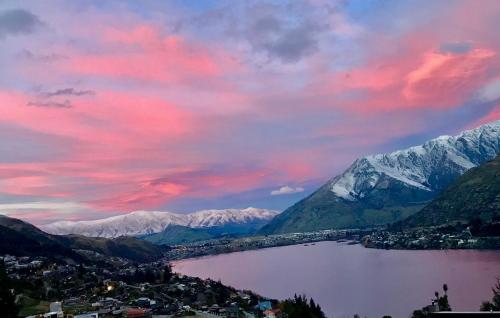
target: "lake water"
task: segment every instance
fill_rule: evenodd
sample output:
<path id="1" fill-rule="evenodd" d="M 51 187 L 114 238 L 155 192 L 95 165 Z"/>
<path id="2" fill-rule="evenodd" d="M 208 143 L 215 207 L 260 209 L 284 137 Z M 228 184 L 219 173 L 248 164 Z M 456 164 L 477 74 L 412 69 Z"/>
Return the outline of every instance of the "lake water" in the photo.
<path id="1" fill-rule="evenodd" d="M 491 289 L 500 275 L 500 251 L 451 250 L 447 251 L 409 251 L 366 249 L 359 245 L 350 245 L 333 242 L 322 242 L 307 246 L 298 245 L 217 255 L 179 261 L 174 264 L 175 271 L 187 275 L 214 279 L 239 289 L 249 289 L 261 295 L 282 300 L 297 294 L 305 294 L 319 302 L 328 317 L 353 317 L 356 313 L 363 317 L 381 317 L 388 314 L 394 317 L 409 317 L 412 311 L 429 304 L 435 291 L 442 291 L 443 282 L 448 284 L 450 304 L 454 310 L 478 310 L 482 301 L 491 299 L 492 295 Z"/>

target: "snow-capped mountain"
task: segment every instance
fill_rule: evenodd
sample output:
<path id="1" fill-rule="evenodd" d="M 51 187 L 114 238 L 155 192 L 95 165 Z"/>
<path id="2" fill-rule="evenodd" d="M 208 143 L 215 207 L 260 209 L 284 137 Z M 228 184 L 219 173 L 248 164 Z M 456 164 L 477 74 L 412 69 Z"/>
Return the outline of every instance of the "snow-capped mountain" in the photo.
<path id="1" fill-rule="evenodd" d="M 367 196 L 369 192 L 378 187 L 383 187 L 387 184 L 381 184 L 382 180 L 392 179 L 400 182 L 406 186 L 421 189 L 427 191 L 434 191 L 442 189 L 449 184 L 450 179 L 463 174 L 467 170 L 477 166 L 488 160 L 492 160 L 500 151 L 500 120 L 472 130 L 466 131 L 457 136 L 442 136 L 427 142 L 422 145 L 386 154 L 380 154 L 368 156 L 358 159 L 342 174 L 329 181 L 330 190 L 339 197 L 349 201 L 353 201 Z"/>
<path id="2" fill-rule="evenodd" d="M 221 226 L 229 224 L 244 224 L 256 222 L 264 220 L 264 221 L 268 221 L 279 213 L 276 211 L 249 207 L 245 209 L 232 209 L 218 210 L 214 209 L 208 210 L 203 210 L 190 214 L 186 215 L 188 221 L 187 222 L 186 226 L 194 228 L 210 227 Z"/>
<path id="3" fill-rule="evenodd" d="M 357 159 L 346 171 L 330 180 L 313 194 L 287 209 L 260 230 L 263 234 L 313 230 L 329 228 L 358 228 L 390 223 L 404 218 L 418 211 L 427 203 L 466 171 L 494 158 L 500 151 L 500 120 L 461 133 L 456 136 L 442 136 L 431 140 L 421 145 L 385 154 L 371 155 Z"/>
<path id="4" fill-rule="evenodd" d="M 195 228 L 234 226 L 262 226 L 272 219 L 279 212 L 270 210 L 249 207 L 245 209 L 204 210 L 189 214 L 179 214 L 170 212 L 152 211 L 138 211 L 123 215 L 115 216 L 99 220 L 85 221 L 61 221 L 39 227 L 48 233 L 64 235 L 67 234 L 76 234 L 93 237 L 103 237 L 112 238 L 122 236 L 135 236 L 161 232 L 169 225 L 180 225 Z"/>

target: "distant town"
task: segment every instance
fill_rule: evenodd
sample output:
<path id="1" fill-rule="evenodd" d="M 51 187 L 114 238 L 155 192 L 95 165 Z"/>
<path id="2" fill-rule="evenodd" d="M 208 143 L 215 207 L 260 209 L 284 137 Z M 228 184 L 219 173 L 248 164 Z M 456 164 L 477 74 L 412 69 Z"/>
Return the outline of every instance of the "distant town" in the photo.
<path id="1" fill-rule="evenodd" d="M 500 248 L 500 237 L 476 237 L 472 235 L 470 230 L 466 229 L 459 233 L 443 233 L 440 229 L 426 228 L 395 232 L 380 230 L 364 237 L 362 243 L 365 247 L 372 248 L 395 249 L 496 249 Z"/>
<path id="2" fill-rule="evenodd" d="M 300 244 L 306 244 L 324 241 L 336 241 L 349 242 L 352 244 L 360 243 L 363 236 L 372 231 L 352 229 L 354 230 L 328 230 L 300 233 L 293 233 L 237 238 L 224 238 L 207 240 L 172 246 L 166 253 L 166 258 L 170 260 L 177 260 L 202 256 L 266 248 Z"/>
<path id="3" fill-rule="evenodd" d="M 384 229 L 359 229 L 337 230 L 324 230 L 311 232 L 278 234 L 274 235 L 237 238 L 223 238 L 200 241 L 179 245 L 171 246 L 166 253 L 166 258 L 170 260 L 178 260 L 202 256 L 282 246 L 301 244 L 308 244 L 323 241 L 337 241 L 349 244 L 360 244 L 368 248 L 394 249 L 500 249 L 500 237 L 496 236 L 481 237 L 473 236 L 468 227 L 460 231 L 454 230 L 446 230 L 442 228 L 428 228 L 410 229 L 397 231 Z"/>

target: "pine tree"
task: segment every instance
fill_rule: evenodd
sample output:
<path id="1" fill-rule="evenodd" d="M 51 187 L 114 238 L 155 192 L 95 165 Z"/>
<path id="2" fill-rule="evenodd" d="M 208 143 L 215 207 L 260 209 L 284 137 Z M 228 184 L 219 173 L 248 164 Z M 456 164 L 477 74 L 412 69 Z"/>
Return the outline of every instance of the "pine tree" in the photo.
<path id="1" fill-rule="evenodd" d="M 15 294 L 11 291 L 12 287 L 12 283 L 10 279 L 6 273 L 5 266 L 3 259 L 0 263 L 0 312 L 2 313 L 2 317 L 9 318 L 13 318 L 17 317 L 19 310 L 18 306 L 15 303 Z"/>
<path id="2" fill-rule="evenodd" d="M 168 263 L 165 267 L 164 271 L 164 275 L 163 280 L 165 284 L 168 284 L 172 278 L 173 276 L 172 266 L 169 264 Z"/>
<path id="3" fill-rule="evenodd" d="M 323 312 L 320 307 L 312 298 L 308 300 L 308 298 L 304 295 L 294 295 L 293 299 L 287 299 L 280 305 L 283 311 L 287 316 L 289 318 L 327 318 Z"/>

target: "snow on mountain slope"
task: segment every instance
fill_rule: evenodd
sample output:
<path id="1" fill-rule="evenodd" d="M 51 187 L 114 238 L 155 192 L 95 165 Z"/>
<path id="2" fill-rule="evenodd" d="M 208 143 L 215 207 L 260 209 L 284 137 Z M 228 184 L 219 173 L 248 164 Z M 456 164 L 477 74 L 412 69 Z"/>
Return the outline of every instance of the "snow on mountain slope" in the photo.
<path id="1" fill-rule="evenodd" d="M 364 228 L 385 225 L 403 219 L 419 211 L 427 203 L 433 199 L 468 170 L 494 158 L 500 151 L 500 120 L 462 133 L 455 137 L 443 136 L 431 140 L 421 145 L 385 154 L 372 155 L 357 159 L 346 171 L 330 180 L 309 196 L 292 205 L 259 230 L 259 234 L 271 234 L 334 229 Z"/>
<path id="2" fill-rule="evenodd" d="M 187 226 L 195 228 L 204 227 L 210 227 L 228 224 L 238 224 L 251 223 L 263 220 L 269 220 L 276 216 L 277 212 L 271 210 L 261 209 L 249 207 L 245 209 L 208 210 L 203 210 L 188 215 L 188 220 Z"/>
<path id="3" fill-rule="evenodd" d="M 45 231 L 52 234 L 76 234 L 94 237 L 105 237 L 110 238 L 122 236 L 132 236 L 162 232 L 169 224 L 186 226 L 196 228 L 222 226 L 236 224 L 240 225 L 256 223 L 260 222 L 264 223 L 272 219 L 278 212 L 270 210 L 249 207 L 245 209 L 204 210 L 189 214 L 178 214 L 169 212 L 153 211 L 138 211 L 123 215 L 116 216 L 98 220 L 88 221 L 61 221 L 39 227 Z"/>
<path id="4" fill-rule="evenodd" d="M 331 191 L 339 197 L 349 201 L 355 201 L 366 196 L 373 188 L 383 186 L 378 183 L 389 178 L 402 183 L 407 186 L 428 191 L 440 190 L 447 185 L 450 176 L 459 176 L 469 169 L 477 166 L 483 162 L 493 159 L 500 151 L 500 120 L 499 120 L 462 133 L 457 136 L 443 136 L 430 140 L 422 145 L 386 154 L 371 155 L 358 159 L 342 174 L 332 179 L 328 185 Z"/>

